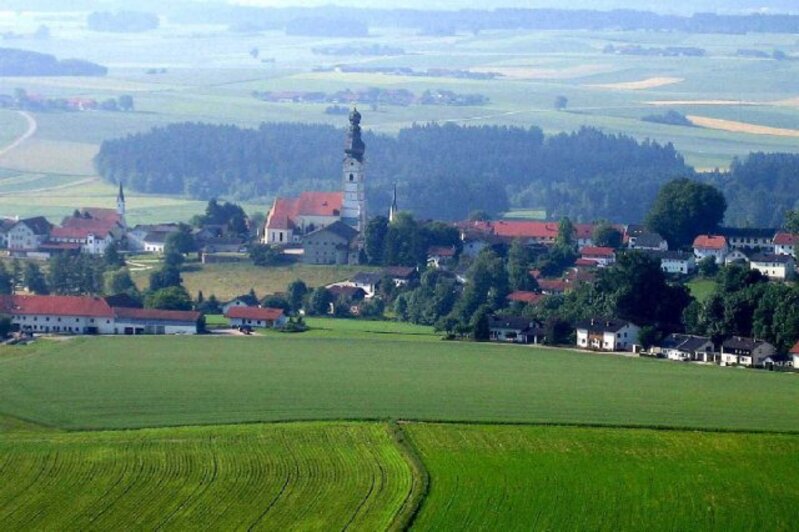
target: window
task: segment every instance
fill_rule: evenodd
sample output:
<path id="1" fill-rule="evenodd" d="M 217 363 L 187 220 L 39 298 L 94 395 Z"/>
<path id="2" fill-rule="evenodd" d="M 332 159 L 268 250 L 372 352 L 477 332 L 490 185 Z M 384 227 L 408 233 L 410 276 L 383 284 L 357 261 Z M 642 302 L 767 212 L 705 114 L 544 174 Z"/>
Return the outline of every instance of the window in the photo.
<path id="1" fill-rule="evenodd" d="M 354 174 L 350 173 L 349 176 L 349 180 L 351 183 L 354 179 Z"/>

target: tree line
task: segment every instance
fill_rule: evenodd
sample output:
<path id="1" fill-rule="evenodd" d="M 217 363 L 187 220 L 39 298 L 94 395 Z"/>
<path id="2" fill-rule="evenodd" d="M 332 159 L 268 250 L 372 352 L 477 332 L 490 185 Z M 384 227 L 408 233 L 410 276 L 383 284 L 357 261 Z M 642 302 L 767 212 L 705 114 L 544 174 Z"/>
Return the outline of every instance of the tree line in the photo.
<path id="1" fill-rule="evenodd" d="M 476 127 L 428 124 L 402 129 L 396 137 L 368 132 L 364 135 L 368 159 L 367 196 L 371 212 L 387 212 L 395 182 L 401 209 L 413 212 L 420 219 L 464 220 L 473 209 L 493 214 L 505 211 L 511 206 L 545 208 L 549 217 L 569 216 L 576 220 L 606 219 L 624 221 L 641 219 L 660 186 L 672 177 L 694 174 L 672 145 L 634 139 L 589 128 L 548 137 L 538 128 L 486 126 Z M 345 131 L 330 126 L 281 123 L 262 124 L 257 130 L 225 125 L 182 123 L 103 142 L 95 161 L 96 169 L 107 180 L 146 193 L 182 194 L 201 199 L 220 197 L 251 200 L 279 195 L 294 195 L 306 190 L 336 190 L 340 187 L 341 141 Z"/>

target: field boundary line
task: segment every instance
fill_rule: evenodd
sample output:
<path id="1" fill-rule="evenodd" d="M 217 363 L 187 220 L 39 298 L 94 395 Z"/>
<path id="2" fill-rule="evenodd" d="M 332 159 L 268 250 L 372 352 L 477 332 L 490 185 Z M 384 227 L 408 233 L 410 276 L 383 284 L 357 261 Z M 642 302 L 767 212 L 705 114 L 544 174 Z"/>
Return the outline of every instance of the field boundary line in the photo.
<path id="1" fill-rule="evenodd" d="M 412 481 L 411 488 L 389 527 L 393 531 L 406 531 L 411 529 L 423 506 L 429 492 L 430 482 L 430 476 L 418 450 L 410 435 L 403 430 L 400 422 L 391 421 L 386 425 L 392 439 L 410 467 Z"/>
<path id="2" fill-rule="evenodd" d="M 38 125 L 33 115 L 26 111 L 16 111 L 27 120 L 27 130 L 22 135 L 18 137 L 10 144 L 0 150 L 0 157 L 2 157 L 22 144 L 37 133 Z"/>

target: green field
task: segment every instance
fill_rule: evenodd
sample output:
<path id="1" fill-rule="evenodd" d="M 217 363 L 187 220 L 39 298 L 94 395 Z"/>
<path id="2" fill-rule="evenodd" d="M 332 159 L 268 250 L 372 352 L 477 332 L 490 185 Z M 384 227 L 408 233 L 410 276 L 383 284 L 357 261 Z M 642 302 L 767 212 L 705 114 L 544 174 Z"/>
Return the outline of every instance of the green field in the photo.
<path id="1" fill-rule="evenodd" d="M 799 431 L 799 412 L 786 406 L 799 400 L 796 375 L 670 363 L 663 361 L 516 346 L 439 341 L 434 335 L 385 334 L 379 330 L 356 338 L 343 334 L 276 334 L 248 337 L 199 337 L 79 338 L 63 342 L 41 342 L 25 348 L 0 348 L 0 412 L 48 425 L 74 429 L 121 428 L 287 420 L 362 419 L 397 419 L 532 423 L 591 424 Z M 363 329 L 380 326 L 366 321 Z"/>
<path id="2" fill-rule="evenodd" d="M 708 299 L 714 291 L 716 287 L 716 282 L 711 279 L 696 279 L 687 283 L 686 285 L 693 297 L 701 303 Z"/>
<path id="3" fill-rule="evenodd" d="M 373 271 L 374 267 L 362 266 L 320 266 L 296 264 L 286 266 L 266 267 L 256 266 L 249 262 L 237 263 L 212 264 L 202 265 L 193 262 L 181 275 L 184 285 L 191 295 L 195 296 L 200 289 L 206 298 L 213 293 L 221 302 L 246 293 L 252 288 L 259 297 L 285 291 L 289 283 L 298 279 L 302 280 L 310 287 L 317 287 L 345 280 L 359 271 Z M 133 279 L 142 290 L 148 287 L 150 270 L 137 270 L 132 272 Z"/>
<path id="4" fill-rule="evenodd" d="M 314 423 L 77 433 L 19 431 L 0 435 L 0 469 L 4 478 L 0 486 L 0 522 L 4 530 L 38 530 L 187 529 L 329 530 L 334 529 L 383 530 L 405 519 L 406 503 L 414 484 L 411 468 L 386 425 L 358 423 Z"/>
<path id="5" fill-rule="evenodd" d="M 430 490 L 415 525 L 420 530 L 789 530 L 794 528 L 799 487 L 795 480 L 799 470 L 799 439 L 795 436 L 729 434 L 639 430 L 409 424 L 406 429 L 419 451 L 431 477 Z"/>

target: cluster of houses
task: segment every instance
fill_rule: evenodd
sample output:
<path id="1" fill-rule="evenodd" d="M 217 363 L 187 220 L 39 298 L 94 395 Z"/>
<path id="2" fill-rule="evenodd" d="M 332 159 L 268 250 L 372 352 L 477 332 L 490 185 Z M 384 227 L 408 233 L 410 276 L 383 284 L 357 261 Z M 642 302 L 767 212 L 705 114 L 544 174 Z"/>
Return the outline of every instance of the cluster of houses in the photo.
<path id="1" fill-rule="evenodd" d="M 671 334 L 650 349 L 646 354 L 681 362 L 695 362 L 728 366 L 755 367 L 770 369 L 779 368 L 799 368 L 799 341 L 786 354 L 778 354 L 776 348 L 768 342 L 752 338 L 734 336 L 723 341 L 718 346 L 708 337 L 683 334 Z M 594 318 L 576 323 L 576 348 L 598 352 L 641 352 L 639 341 L 640 327 L 628 321 L 611 318 Z M 528 344 L 539 344 L 545 341 L 545 332 L 542 323 L 525 317 L 495 315 L 489 319 L 490 337 L 492 341 Z"/>

